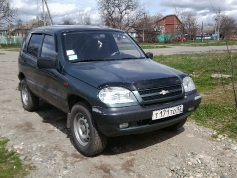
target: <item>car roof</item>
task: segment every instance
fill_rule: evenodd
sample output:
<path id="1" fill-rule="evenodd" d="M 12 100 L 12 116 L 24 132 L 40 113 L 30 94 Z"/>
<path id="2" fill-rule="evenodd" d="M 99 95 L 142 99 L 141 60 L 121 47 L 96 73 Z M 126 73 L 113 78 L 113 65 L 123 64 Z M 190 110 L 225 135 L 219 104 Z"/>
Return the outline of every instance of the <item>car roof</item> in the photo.
<path id="1" fill-rule="evenodd" d="M 53 25 L 51 26 L 45 26 L 36 28 L 31 31 L 31 32 L 36 33 L 58 33 L 74 31 L 106 31 L 117 31 L 122 32 L 121 30 L 117 29 L 113 29 L 113 28 L 97 26 L 83 25 Z"/>

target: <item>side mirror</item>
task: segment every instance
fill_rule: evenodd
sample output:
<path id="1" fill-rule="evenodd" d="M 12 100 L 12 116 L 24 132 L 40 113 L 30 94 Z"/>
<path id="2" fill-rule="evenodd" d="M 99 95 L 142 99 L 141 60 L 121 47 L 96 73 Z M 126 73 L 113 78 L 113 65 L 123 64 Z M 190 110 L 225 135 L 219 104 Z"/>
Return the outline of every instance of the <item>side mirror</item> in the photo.
<path id="1" fill-rule="evenodd" d="M 148 58 L 153 59 L 153 53 L 149 52 L 147 52 L 146 55 Z"/>
<path id="2" fill-rule="evenodd" d="M 56 52 L 53 56 L 49 57 L 39 57 L 37 61 L 37 67 L 40 68 L 57 68 L 57 60 L 58 62 L 57 58 L 57 54 Z"/>

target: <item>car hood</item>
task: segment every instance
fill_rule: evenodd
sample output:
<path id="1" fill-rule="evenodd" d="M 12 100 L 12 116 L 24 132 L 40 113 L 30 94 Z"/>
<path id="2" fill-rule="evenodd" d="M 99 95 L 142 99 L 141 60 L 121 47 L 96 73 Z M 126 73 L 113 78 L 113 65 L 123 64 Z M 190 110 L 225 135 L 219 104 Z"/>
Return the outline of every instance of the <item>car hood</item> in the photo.
<path id="1" fill-rule="evenodd" d="M 134 83 L 138 81 L 150 80 L 164 78 L 168 78 L 181 75 L 183 73 L 177 70 L 158 63 L 153 61 L 149 59 L 138 59 L 134 60 L 128 60 L 106 61 L 88 62 L 68 63 L 65 67 L 65 72 L 72 76 L 93 86 L 98 88 L 103 85 L 107 85 L 119 83 L 120 85 L 124 84 L 128 84 Z"/>

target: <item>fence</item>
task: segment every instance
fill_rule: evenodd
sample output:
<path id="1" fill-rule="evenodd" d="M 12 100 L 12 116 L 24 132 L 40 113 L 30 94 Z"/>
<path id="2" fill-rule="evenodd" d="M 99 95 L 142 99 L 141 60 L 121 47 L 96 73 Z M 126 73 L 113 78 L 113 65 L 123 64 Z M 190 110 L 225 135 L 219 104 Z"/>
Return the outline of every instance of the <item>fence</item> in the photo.
<path id="1" fill-rule="evenodd" d="M 21 44 L 23 40 L 23 38 L 22 37 L 14 36 L 10 38 L 5 36 L 0 36 L 0 44 Z"/>

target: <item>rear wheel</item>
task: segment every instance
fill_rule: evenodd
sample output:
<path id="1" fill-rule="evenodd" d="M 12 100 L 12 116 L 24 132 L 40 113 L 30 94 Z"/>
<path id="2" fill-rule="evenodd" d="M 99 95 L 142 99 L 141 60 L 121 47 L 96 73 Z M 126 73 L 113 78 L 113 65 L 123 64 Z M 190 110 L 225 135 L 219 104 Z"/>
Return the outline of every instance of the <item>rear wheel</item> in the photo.
<path id="1" fill-rule="evenodd" d="M 85 103 L 77 103 L 77 104 L 73 106 L 70 117 L 70 126 L 72 134 L 73 139 L 76 147 L 83 155 L 88 156 L 93 156 L 103 151 L 106 145 L 107 139 L 104 135 L 101 134 L 92 118 L 90 110 Z"/>
<path id="2" fill-rule="evenodd" d="M 24 109 L 28 111 L 34 111 L 38 106 L 39 102 L 39 98 L 32 93 L 27 85 L 26 81 L 24 78 L 21 82 L 20 93 L 21 91 L 21 101 Z"/>
<path id="3" fill-rule="evenodd" d="M 175 124 L 165 128 L 166 130 L 175 131 L 176 131 L 183 127 L 184 123 L 185 124 L 187 120 L 187 118 L 186 118 L 181 121 Z"/>

